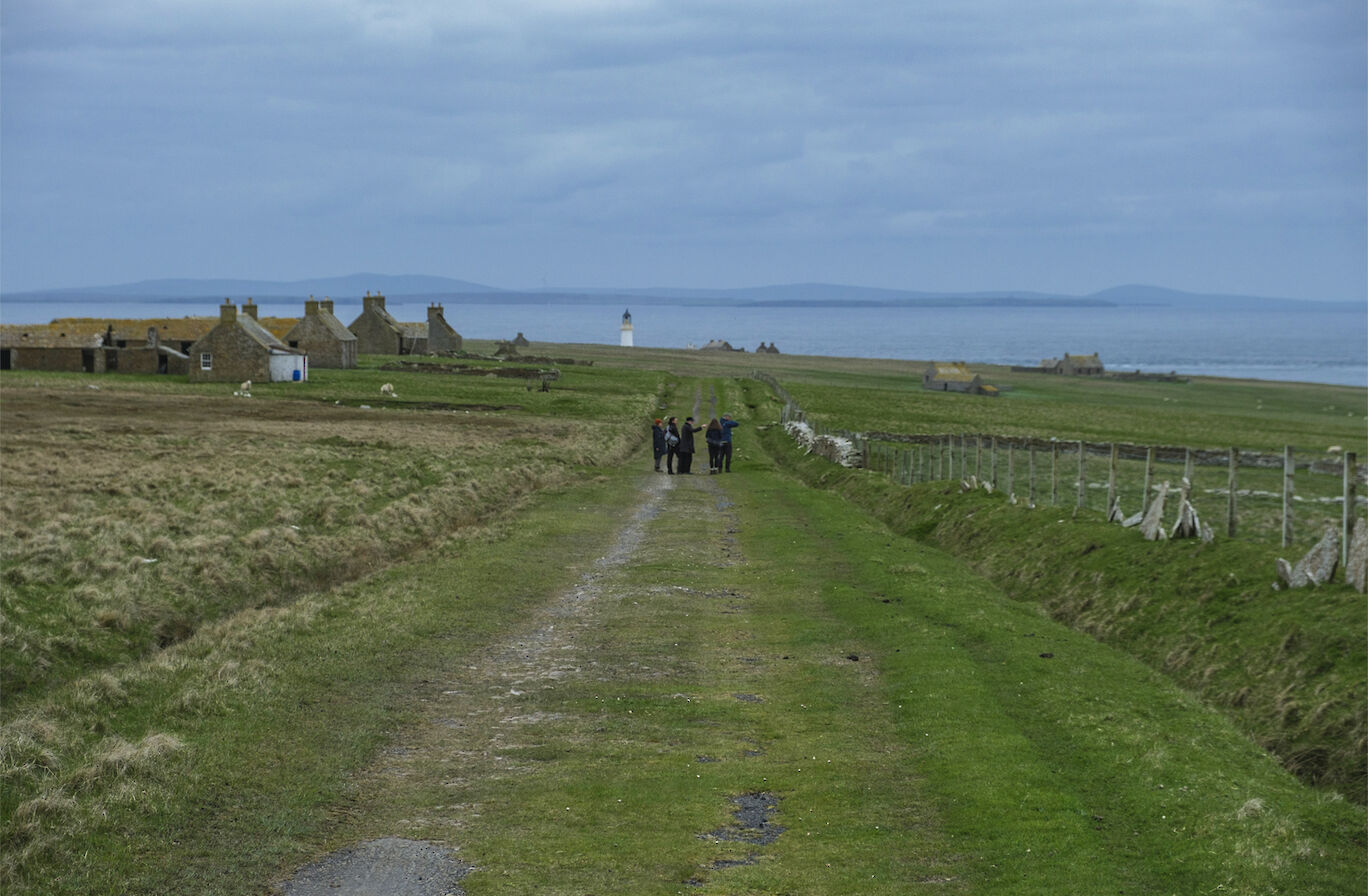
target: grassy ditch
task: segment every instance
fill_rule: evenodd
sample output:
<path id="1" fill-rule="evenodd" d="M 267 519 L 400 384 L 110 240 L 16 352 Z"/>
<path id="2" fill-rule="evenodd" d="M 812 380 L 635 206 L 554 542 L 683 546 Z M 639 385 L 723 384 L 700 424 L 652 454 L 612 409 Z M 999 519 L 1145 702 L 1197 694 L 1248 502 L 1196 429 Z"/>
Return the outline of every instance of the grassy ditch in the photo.
<path id="1" fill-rule="evenodd" d="M 1305 781 L 1364 803 L 1368 757 L 1368 718 L 1363 670 L 1368 660 L 1362 633 L 1368 626 L 1364 598 L 1341 584 L 1314 590 L 1275 591 L 1271 559 L 1266 548 L 1237 541 L 1148 543 L 1121 527 L 1073 517 L 1057 508 L 1027 509 L 995 494 L 962 493 L 957 484 L 933 483 L 904 488 L 872 473 L 839 469 L 815 458 L 798 456 L 777 426 L 765 433 L 766 445 L 806 482 L 839 492 L 872 512 L 892 528 L 952 552 L 1018 600 L 1037 604 L 1057 619 L 1137 657 L 1218 708 Z"/>

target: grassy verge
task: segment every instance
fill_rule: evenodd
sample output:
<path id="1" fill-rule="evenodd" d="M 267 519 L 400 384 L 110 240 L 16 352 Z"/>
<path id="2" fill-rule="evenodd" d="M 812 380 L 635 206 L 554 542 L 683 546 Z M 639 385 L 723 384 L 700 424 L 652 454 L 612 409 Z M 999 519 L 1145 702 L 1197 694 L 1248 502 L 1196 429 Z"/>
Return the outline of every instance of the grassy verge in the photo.
<path id="1" fill-rule="evenodd" d="M 1033 511 L 981 492 L 965 494 L 947 482 L 903 488 L 868 472 L 843 470 L 815 458 L 797 458 L 778 428 L 765 433 L 768 446 L 806 482 L 837 491 L 860 504 L 896 530 L 950 550 L 1017 599 L 1038 605 L 1057 619 L 1131 653 L 1224 712 L 1304 780 L 1364 802 L 1368 754 L 1368 722 L 1362 671 L 1368 663 L 1362 633 L 1368 625 L 1363 598 L 1344 586 L 1276 593 L 1263 547 L 1229 540 L 1206 545 L 1194 542 L 1149 543 L 1116 526 L 1069 517 L 1048 507 Z"/>

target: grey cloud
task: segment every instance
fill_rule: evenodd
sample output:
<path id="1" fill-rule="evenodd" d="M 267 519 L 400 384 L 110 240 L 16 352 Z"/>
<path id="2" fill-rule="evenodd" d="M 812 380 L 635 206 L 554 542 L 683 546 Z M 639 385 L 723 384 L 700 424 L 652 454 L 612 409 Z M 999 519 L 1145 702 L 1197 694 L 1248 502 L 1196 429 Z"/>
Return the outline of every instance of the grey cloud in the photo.
<path id="1" fill-rule="evenodd" d="M 679 268 L 721 286 L 748 269 L 732 259 L 769 251 L 777 264 L 801 262 L 805 279 L 858 265 L 871 285 L 978 288 L 977 283 L 927 284 L 907 280 L 925 271 L 894 249 L 910 238 L 933 240 L 941 257 L 981 253 L 985 240 L 1033 244 L 1035 234 L 1115 234 L 1163 248 L 1136 257 L 1169 257 L 1172 270 L 1192 271 L 1205 239 L 1207 263 L 1238 292 L 1247 275 L 1228 235 L 1246 230 L 1264 243 L 1282 227 L 1364 235 L 1365 163 L 1363 13 L 1336 2 L 1284 5 L 1223 1 L 1125 4 L 968 2 L 567 2 L 165 2 L 158 4 L 7 0 L 3 57 L 5 289 L 26 285 L 61 264 L 36 234 L 96 232 L 70 223 L 82 206 L 121 216 L 134 241 L 184 243 L 184 222 L 212 214 L 204 227 L 242 248 L 223 257 L 241 276 L 307 276 L 356 257 L 318 247 L 367 237 L 370 268 L 402 260 L 428 270 L 413 246 L 480 243 L 481 270 L 446 266 L 431 272 L 517 286 L 525 272 L 496 241 L 529 246 L 602 284 Z M 302 221 L 316 233 L 288 270 L 257 270 L 266 243 L 289 245 Z M 1333 281 L 1340 298 L 1363 294 L 1363 252 L 1340 252 Z M 611 250 L 625 241 L 644 248 L 631 269 Z M 1183 260 L 1165 234 L 1177 227 L 1190 236 Z M 1325 254 L 1307 252 L 1304 267 L 1325 277 Z M 1071 264 L 1066 250 L 1044 246 L 1060 271 Z M 1017 256 L 1022 276 L 1038 274 L 1040 263 Z M 91 264 L 84 280 L 119 279 Z M 196 271 L 130 271 L 129 279 Z M 358 218 L 383 223 L 367 235 Z M 258 232 L 233 239 L 234 225 Z"/>

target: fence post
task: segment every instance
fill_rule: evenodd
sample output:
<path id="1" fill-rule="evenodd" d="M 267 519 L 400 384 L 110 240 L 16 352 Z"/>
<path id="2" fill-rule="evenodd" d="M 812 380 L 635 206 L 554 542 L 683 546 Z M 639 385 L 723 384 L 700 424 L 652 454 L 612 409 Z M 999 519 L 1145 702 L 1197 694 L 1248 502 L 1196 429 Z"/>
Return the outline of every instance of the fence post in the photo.
<path id="1" fill-rule="evenodd" d="M 997 437 L 993 435 L 990 439 L 989 478 L 995 490 L 998 486 L 997 465 Z"/>
<path id="2" fill-rule="evenodd" d="M 1058 475 L 1059 443 L 1051 441 L 1051 504 L 1056 507 L 1059 503 L 1059 480 Z"/>
<path id="3" fill-rule="evenodd" d="M 1284 471 L 1281 545 L 1285 548 L 1290 545 L 1293 535 L 1293 509 L 1292 504 L 1294 493 L 1294 479 L 1295 469 L 1292 446 L 1288 445 L 1284 450 Z"/>
<path id="4" fill-rule="evenodd" d="M 1191 484 L 1195 475 L 1194 468 L 1194 456 L 1191 448 L 1185 448 L 1184 473 L 1184 477 Z"/>
<path id="5" fill-rule="evenodd" d="M 976 435 L 975 440 L 975 478 L 981 480 L 982 476 L 982 439 L 981 435 Z"/>
<path id="6" fill-rule="evenodd" d="M 1341 545 L 1341 564 L 1347 571 L 1349 547 L 1357 517 L 1356 512 L 1357 471 L 1356 452 L 1348 452 L 1344 455 L 1343 466 L 1343 502 Z"/>
<path id="7" fill-rule="evenodd" d="M 1143 492 L 1140 510 L 1142 514 L 1146 512 L 1151 499 L 1151 492 L 1153 481 L 1153 477 L 1155 462 L 1155 450 L 1154 446 L 1148 446 L 1146 450 L 1146 459 L 1143 484 Z"/>
<path id="8" fill-rule="evenodd" d="M 1009 497 L 1014 495 L 1014 442 L 1009 441 L 1007 449 L 1007 466 L 1008 470 L 1007 477 L 1007 487 L 1006 492 Z"/>
<path id="9" fill-rule="evenodd" d="M 1110 514 L 1117 501 L 1117 478 L 1119 462 L 1119 446 L 1113 441 L 1110 446 L 1107 506 L 1106 513 Z"/>
<path id="10" fill-rule="evenodd" d="M 1227 537 L 1236 537 L 1237 525 L 1237 475 L 1240 453 L 1238 447 L 1231 447 L 1229 457 L 1227 516 Z"/>
<path id="11" fill-rule="evenodd" d="M 1034 442 L 1030 442 L 1028 452 L 1028 506 L 1034 508 L 1036 504 L 1036 491 L 1035 487 L 1036 473 L 1036 451 Z"/>
<path id="12" fill-rule="evenodd" d="M 1077 491 L 1077 509 L 1083 509 L 1086 504 L 1086 455 L 1084 442 L 1080 440 L 1077 444 L 1078 448 L 1078 468 Z"/>

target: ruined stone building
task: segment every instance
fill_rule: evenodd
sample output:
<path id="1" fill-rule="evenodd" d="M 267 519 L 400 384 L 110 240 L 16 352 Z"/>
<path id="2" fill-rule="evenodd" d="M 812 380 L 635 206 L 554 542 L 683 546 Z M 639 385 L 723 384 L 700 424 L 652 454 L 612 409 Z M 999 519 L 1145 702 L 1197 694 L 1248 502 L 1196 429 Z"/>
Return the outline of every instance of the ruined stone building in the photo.
<path id="1" fill-rule="evenodd" d="M 964 362 L 931 362 L 923 373 L 922 382 L 925 390 L 996 396 L 999 392 L 996 387 L 984 384 L 980 375 L 973 373 Z"/>
<path id="2" fill-rule="evenodd" d="M 1106 372 L 1098 353 L 1093 353 L 1089 355 L 1073 355 L 1066 353 L 1062 359 L 1047 359 L 1042 361 L 1041 368 L 1044 372 L 1063 375 L 1078 376 L 1101 376 Z"/>
<path id="3" fill-rule="evenodd" d="M 349 369 L 357 367 L 358 337 L 335 316 L 332 299 L 315 300 L 311 297 L 305 304 L 305 315 L 284 335 L 284 341 L 289 347 L 305 351 L 311 366 L 320 368 Z"/>
<path id="4" fill-rule="evenodd" d="M 5 325 L 0 328 L 0 369 L 50 371 L 54 372 L 184 374 L 188 368 L 188 356 L 172 347 L 161 344 L 156 328 L 150 326 L 134 346 L 118 343 L 110 339 L 112 325 L 93 319 L 64 319 L 45 325 Z"/>
<path id="5" fill-rule="evenodd" d="M 442 306 L 437 304 L 429 305 L 427 322 L 407 323 L 397 321 L 386 309 L 384 295 L 367 293 L 363 298 L 363 311 L 347 328 L 357 337 L 358 353 L 401 355 L 461 351 L 463 340 L 459 333 L 446 322 Z"/>
<path id="6" fill-rule="evenodd" d="M 429 305 L 427 313 L 426 342 L 426 350 L 430 353 L 437 353 L 458 352 L 462 350 L 463 340 L 460 334 L 445 320 L 443 306 L 439 304 L 434 303 Z"/>

